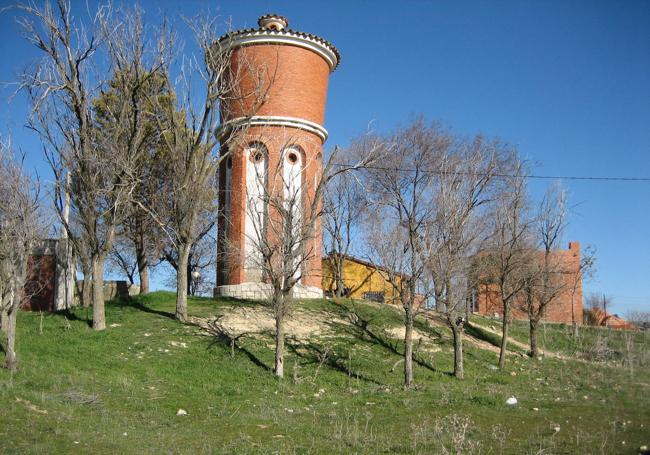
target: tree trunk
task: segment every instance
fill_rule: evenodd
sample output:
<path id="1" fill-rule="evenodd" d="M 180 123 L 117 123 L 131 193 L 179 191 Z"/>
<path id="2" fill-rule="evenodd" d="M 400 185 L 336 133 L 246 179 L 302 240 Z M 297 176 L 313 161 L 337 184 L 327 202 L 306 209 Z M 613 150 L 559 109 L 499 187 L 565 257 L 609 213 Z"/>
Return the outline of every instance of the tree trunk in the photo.
<path id="1" fill-rule="evenodd" d="M 104 256 L 99 255 L 91 259 L 92 267 L 92 279 L 93 313 L 93 329 L 98 331 L 106 328 L 105 316 L 104 295 L 103 291 L 104 283 L 104 279 L 103 275 L 104 269 Z"/>
<path id="2" fill-rule="evenodd" d="M 7 330 L 7 326 L 9 322 L 8 319 L 8 312 L 5 310 L 1 310 L 0 313 L 0 331 L 5 334 L 6 334 Z M 0 299 L 0 306 L 2 305 L 2 301 Z"/>
<path id="3" fill-rule="evenodd" d="M 530 319 L 529 325 L 530 329 L 529 335 L 530 339 L 530 356 L 533 358 L 537 358 L 539 355 L 537 340 L 537 330 L 538 322 L 534 319 Z"/>
<path id="4" fill-rule="evenodd" d="M 90 273 L 84 274 L 84 276 L 82 283 L 82 305 L 84 308 L 88 308 L 91 306 L 92 296 L 92 277 Z"/>
<path id="5" fill-rule="evenodd" d="M 92 267 L 88 266 L 82 260 L 82 269 L 83 277 L 81 293 L 81 303 L 83 308 L 88 308 L 91 306 L 92 296 Z"/>
<path id="6" fill-rule="evenodd" d="M 139 254 L 137 263 L 138 267 L 139 276 L 140 284 L 140 294 L 147 294 L 149 291 L 149 268 L 148 261 L 144 254 Z"/>
<path id="7" fill-rule="evenodd" d="M 21 302 L 13 302 L 7 313 L 7 322 L 4 334 L 6 338 L 5 353 L 5 367 L 11 370 L 15 370 L 17 366 L 17 356 L 15 350 L 16 328 L 16 315 Z M 14 299 L 20 299 L 20 295 L 14 297 Z"/>
<path id="8" fill-rule="evenodd" d="M 341 255 L 334 260 L 334 268 L 333 266 L 335 277 L 335 284 L 336 288 L 335 295 L 338 299 L 344 296 L 344 285 L 342 277 L 343 261 Z"/>
<path id="9" fill-rule="evenodd" d="M 284 316 L 279 314 L 276 311 L 276 338 L 275 361 L 275 375 L 280 378 L 284 378 L 284 343 L 285 339 L 284 326 Z"/>
<path id="10" fill-rule="evenodd" d="M 504 304 L 504 308 L 502 326 L 502 337 L 500 346 L 499 361 L 499 368 L 502 369 L 505 367 L 505 363 L 507 348 L 508 333 L 510 316 L 510 311 L 509 304 Z"/>
<path id="11" fill-rule="evenodd" d="M 133 241 L 135 248 L 138 271 L 140 282 L 140 294 L 147 294 L 149 291 L 149 269 L 148 258 L 146 252 L 146 247 L 147 243 L 145 240 L 146 236 L 145 229 L 146 229 L 143 223 L 142 216 L 136 215 L 135 220 L 135 227 L 137 234 Z"/>
<path id="12" fill-rule="evenodd" d="M 413 385 L 413 343 L 412 339 L 413 325 L 413 315 L 411 309 L 407 309 L 405 312 L 405 336 L 404 343 L 405 341 L 404 364 L 404 388 L 409 390 Z"/>
<path id="13" fill-rule="evenodd" d="M 336 289 L 335 292 L 335 296 L 338 298 L 342 298 L 344 293 L 343 282 L 337 272 L 336 271 L 337 275 L 335 282 Z"/>
<path id="14" fill-rule="evenodd" d="M 177 275 L 177 287 L 176 310 L 175 318 L 182 322 L 187 322 L 187 307 L 188 285 L 188 267 L 190 246 L 186 244 L 181 244 L 179 247 Z"/>
<path id="15" fill-rule="evenodd" d="M 463 379 L 464 377 L 463 357 L 462 348 L 462 328 L 456 327 L 452 328 L 454 347 L 454 376 L 459 379 Z"/>

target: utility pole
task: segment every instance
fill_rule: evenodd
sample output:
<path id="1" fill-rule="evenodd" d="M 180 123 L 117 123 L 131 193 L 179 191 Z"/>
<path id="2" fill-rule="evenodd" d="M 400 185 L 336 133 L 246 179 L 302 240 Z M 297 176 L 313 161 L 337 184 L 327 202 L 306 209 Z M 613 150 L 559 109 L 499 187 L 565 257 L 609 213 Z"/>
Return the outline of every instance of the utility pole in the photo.
<path id="1" fill-rule="evenodd" d="M 604 293 L 602 297 L 602 298 L 604 314 L 604 319 L 605 327 L 609 326 L 608 325 L 607 303 L 607 301 Z"/>
<path id="2" fill-rule="evenodd" d="M 74 277 L 75 271 L 74 267 L 72 245 L 68 235 L 68 229 L 70 206 L 70 194 L 69 189 L 71 178 L 69 171 L 66 176 L 64 191 L 64 202 L 61 222 L 60 237 L 57 241 L 56 254 L 55 289 L 55 310 L 58 311 L 68 309 L 73 305 L 74 293 Z"/>

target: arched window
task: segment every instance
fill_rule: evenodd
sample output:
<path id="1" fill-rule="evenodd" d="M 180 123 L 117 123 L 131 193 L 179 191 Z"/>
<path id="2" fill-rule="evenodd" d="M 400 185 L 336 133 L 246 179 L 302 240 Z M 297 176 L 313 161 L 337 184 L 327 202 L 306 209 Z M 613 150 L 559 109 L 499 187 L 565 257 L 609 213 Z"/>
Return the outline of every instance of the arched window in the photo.
<path id="1" fill-rule="evenodd" d="M 245 260 L 244 266 L 247 276 L 247 280 L 256 281 L 261 279 L 260 273 L 262 256 L 261 250 L 265 241 L 266 222 L 267 218 L 266 194 L 268 186 L 268 151 L 262 143 L 255 142 L 248 145 L 245 150 L 246 164 L 246 203 L 245 230 L 244 234 L 245 238 L 244 252 Z"/>
<path id="2" fill-rule="evenodd" d="M 287 229 L 298 241 L 294 243 L 297 249 L 302 247 L 300 240 L 303 220 L 303 179 L 304 155 L 302 149 L 294 144 L 283 149 L 282 153 L 283 165 L 283 176 L 284 198 L 287 219 L 284 222 L 288 224 Z M 295 277 L 300 276 L 300 272 L 299 267 L 302 262 L 301 251 L 295 251 L 295 258 L 296 270 L 294 274 Z"/>

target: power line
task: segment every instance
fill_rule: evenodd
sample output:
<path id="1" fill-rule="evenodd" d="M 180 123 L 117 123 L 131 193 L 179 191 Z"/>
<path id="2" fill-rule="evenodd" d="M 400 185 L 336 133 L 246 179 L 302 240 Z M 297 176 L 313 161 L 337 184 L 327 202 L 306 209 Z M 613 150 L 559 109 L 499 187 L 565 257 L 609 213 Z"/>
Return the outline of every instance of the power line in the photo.
<path id="1" fill-rule="evenodd" d="M 363 167 L 370 169 L 386 171 L 409 172 L 420 172 L 424 174 L 438 175 L 442 176 L 447 175 L 482 176 L 491 176 L 505 178 L 540 179 L 545 179 L 558 180 L 556 179 L 569 180 L 598 181 L 614 181 L 637 182 L 650 182 L 650 177 L 625 177 L 603 176 L 578 176 L 564 175 L 566 176 L 554 175 L 524 174 L 520 175 L 495 173 L 449 172 L 418 169 L 396 168 L 369 165 Z M 350 165 L 342 164 L 334 164 L 338 167 L 345 167 Z"/>

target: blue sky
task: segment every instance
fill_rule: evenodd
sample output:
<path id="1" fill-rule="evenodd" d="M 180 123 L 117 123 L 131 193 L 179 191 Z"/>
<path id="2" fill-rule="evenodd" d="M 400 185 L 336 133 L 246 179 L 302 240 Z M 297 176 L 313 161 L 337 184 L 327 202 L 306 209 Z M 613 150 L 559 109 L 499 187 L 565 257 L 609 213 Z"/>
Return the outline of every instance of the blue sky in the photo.
<path id="1" fill-rule="evenodd" d="M 331 77 L 325 127 L 331 132 L 326 147 L 342 146 L 368 128 L 384 133 L 418 115 L 437 120 L 463 136 L 479 133 L 515 144 L 538 175 L 650 177 L 650 1 L 525 1 L 428 2 L 336 1 L 320 2 L 250 1 L 141 1 L 152 22 L 163 12 L 174 18 L 209 10 L 231 20 L 235 28 L 256 26 L 257 17 L 270 11 L 287 16 L 292 28 L 322 36 L 338 47 L 342 55 L 341 65 Z M 585 292 L 605 293 L 614 297 L 614 310 L 623 313 L 629 309 L 650 309 L 650 182 L 613 182 L 564 180 L 574 206 L 566 238 L 598 248 L 597 276 L 585 284 Z M 12 86 L 0 86 L 0 133 L 7 135 L 28 154 L 28 164 L 47 177 L 38 142 L 23 126 L 27 112 L 24 99 L 19 96 L 9 103 Z M 20 36 L 11 11 L 0 12 L 0 82 L 10 82 L 37 54 Z M 530 181 L 532 194 L 538 196 L 550 181 Z M 78 16 L 84 16 L 87 2 L 73 2 Z M 192 51 L 191 39 L 180 23 L 187 51 Z"/>

